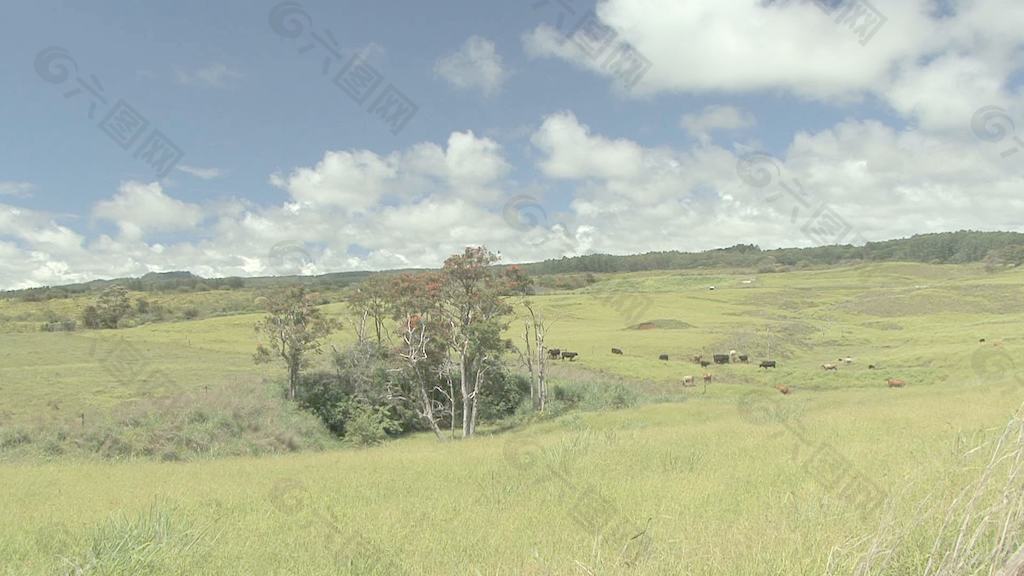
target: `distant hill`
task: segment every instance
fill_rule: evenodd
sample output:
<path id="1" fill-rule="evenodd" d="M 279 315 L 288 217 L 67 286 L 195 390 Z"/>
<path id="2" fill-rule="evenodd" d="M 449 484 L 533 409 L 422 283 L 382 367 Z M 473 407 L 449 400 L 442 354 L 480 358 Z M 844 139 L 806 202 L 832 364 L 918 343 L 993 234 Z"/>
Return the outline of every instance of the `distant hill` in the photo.
<path id="1" fill-rule="evenodd" d="M 868 262 L 902 261 L 943 264 L 956 264 L 986 261 L 1010 265 L 1021 265 L 1024 248 L 1024 234 L 1012 232 L 959 231 L 916 235 L 907 238 L 868 243 L 863 246 L 837 245 L 808 248 L 787 248 L 764 250 L 755 245 L 743 244 L 695 253 L 674 251 L 619 256 L 602 254 L 567 257 L 521 266 L 530 274 L 602 273 L 711 268 L 753 268 L 763 272 L 782 271 L 790 268 L 832 266 Z"/>
<path id="2" fill-rule="evenodd" d="M 965 231 L 913 235 L 914 237 L 867 243 L 863 246 L 843 245 L 765 250 L 753 244 L 741 244 L 730 247 L 697 252 L 666 251 L 632 255 L 597 254 L 562 258 L 518 265 L 531 275 L 634 272 L 639 271 L 714 268 L 747 268 L 763 272 L 778 272 L 796 268 L 837 266 L 866 262 L 902 261 L 945 264 L 984 262 L 994 266 L 1018 266 L 1024 263 L 1024 233 Z M 147 274 L 139 278 L 122 278 L 59 286 L 0 292 L 0 297 L 30 300 L 45 300 L 101 290 L 113 284 L 120 284 L 132 290 L 145 292 L 200 291 L 215 289 L 264 288 L 300 283 L 319 288 L 342 288 L 361 281 L 375 272 L 368 271 L 339 272 L 313 276 L 203 278 L 186 270 Z M 415 271 L 408 269 L 386 271 L 392 273 Z"/>

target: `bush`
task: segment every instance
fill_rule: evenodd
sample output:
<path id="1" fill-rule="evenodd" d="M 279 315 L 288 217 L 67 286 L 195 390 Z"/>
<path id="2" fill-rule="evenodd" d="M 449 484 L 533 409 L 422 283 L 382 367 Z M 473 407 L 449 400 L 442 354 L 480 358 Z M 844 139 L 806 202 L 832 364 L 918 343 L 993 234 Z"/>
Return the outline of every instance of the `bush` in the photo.
<path id="1" fill-rule="evenodd" d="M 391 419 L 386 408 L 379 406 L 370 406 L 358 404 L 348 409 L 349 415 L 345 425 L 345 440 L 356 446 L 369 446 L 379 444 L 386 440 L 390 434 L 399 433 L 401 429 L 397 422 Z"/>
<path id="2" fill-rule="evenodd" d="M 62 320 L 49 321 L 41 325 L 41 331 L 46 332 L 69 332 L 77 330 L 77 322 L 72 319 L 60 319 Z"/>
<path id="3" fill-rule="evenodd" d="M 574 407 L 586 410 L 619 409 L 626 408 L 636 405 L 639 400 L 639 393 L 634 389 L 620 382 L 611 382 L 575 381 L 553 384 L 551 388 L 551 397 L 554 401 L 567 407 Z"/>
<path id="4" fill-rule="evenodd" d="M 482 386 L 482 395 L 478 404 L 479 418 L 483 421 L 499 420 L 515 414 L 519 407 L 528 401 L 530 394 L 530 381 L 526 376 L 502 371 L 493 374 Z"/>

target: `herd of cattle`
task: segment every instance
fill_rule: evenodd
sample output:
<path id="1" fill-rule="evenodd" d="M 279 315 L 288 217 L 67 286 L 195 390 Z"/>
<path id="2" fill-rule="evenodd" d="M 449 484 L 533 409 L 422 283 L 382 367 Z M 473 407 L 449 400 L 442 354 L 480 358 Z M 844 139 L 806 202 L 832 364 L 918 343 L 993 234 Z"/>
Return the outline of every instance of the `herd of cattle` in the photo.
<path id="1" fill-rule="evenodd" d="M 749 363 L 749 355 L 739 353 L 732 349 L 728 354 L 712 354 L 712 360 L 707 360 L 700 354 L 691 357 L 692 362 L 706 368 L 713 364 L 721 365 L 739 363 L 744 364 Z M 547 351 L 550 358 L 573 361 L 580 355 L 577 353 L 557 348 L 552 348 Z M 852 357 L 839 357 L 835 363 L 825 363 L 820 366 L 826 371 L 837 372 L 840 365 L 850 365 L 854 362 Z M 906 385 L 904 380 L 889 377 L 886 381 L 889 388 L 901 388 Z M 773 360 L 763 360 L 757 366 L 764 369 L 777 368 L 777 362 Z M 694 377 L 690 375 L 685 375 L 682 381 L 683 387 L 694 386 Z M 791 392 L 790 387 L 778 384 L 775 388 L 781 393 L 787 395 Z M 704 373 L 703 378 L 705 385 L 714 379 L 714 375 L 710 373 Z M 611 354 L 616 355 L 623 355 L 623 351 L 618 348 L 611 348 Z M 658 358 L 662 361 L 669 361 L 669 354 L 660 354 Z M 869 364 L 867 369 L 874 370 L 879 368 L 874 364 Z"/>

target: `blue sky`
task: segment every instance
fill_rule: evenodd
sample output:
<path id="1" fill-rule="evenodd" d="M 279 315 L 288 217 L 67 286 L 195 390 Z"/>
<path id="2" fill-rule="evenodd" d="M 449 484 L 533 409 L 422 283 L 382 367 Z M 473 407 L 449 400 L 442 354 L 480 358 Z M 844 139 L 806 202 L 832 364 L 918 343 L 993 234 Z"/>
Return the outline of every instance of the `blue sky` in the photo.
<path id="1" fill-rule="evenodd" d="M 839 22 L 810 0 L 769 3 L 752 0 L 692 3 L 665 0 L 377 2 L 21 2 L 7 8 L 0 30 L 0 111 L 0 287 L 21 287 L 184 268 L 208 275 L 246 275 L 434 265 L 461 245 L 484 243 L 516 261 L 583 253 L 712 248 L 743 241 L 772 246 L 870 240 L 945 229 L 1015 227 L 1024 154 L 1002 157 L 1016 132 L 987 141 L 971 128 L 977 109 L 995 107 L 995 122 L 1020 122 L 1022 7 L 1006 0 L 878 2 L 880 19 Z M 397 133 L 368 110 L 389 85 L 412 101 L 417 111 Z M 356 54 L 356 65 L 379 74 L 380 84 L 360 105 L 332 81 Z M 100 126 L 121 101 L 147 122 L 131 145 L 121 146 Z M 156 168 L 134 154 L 156 129 L 181 151 L 181 158 Z M 626 47 L 649 66 L 629 88 L 600 61 Z M 759 188 L 736 174 L 741 158 L 754 152 L 769 153 L 776 179 Z M 811 190 L 804 216 L 788 205 L 794 181 Z M 47 81 L 36 68 L 74 61 L 67 79 Z M 299 269 L 283 270 L 271 260 L 284 249 L 298 254 Z M 287 39 L 271 23 L 286 13 L 301 32 Z M 805 223 L 819 212 L 831 217 L 835 235 Z M 93 102 L 77 81 L 102 83 L 102 102 Z M 580 49 L 608 39 L 607 51 L 595 59 Z M 338 58 L 313 41 L 334 36 Z"/>

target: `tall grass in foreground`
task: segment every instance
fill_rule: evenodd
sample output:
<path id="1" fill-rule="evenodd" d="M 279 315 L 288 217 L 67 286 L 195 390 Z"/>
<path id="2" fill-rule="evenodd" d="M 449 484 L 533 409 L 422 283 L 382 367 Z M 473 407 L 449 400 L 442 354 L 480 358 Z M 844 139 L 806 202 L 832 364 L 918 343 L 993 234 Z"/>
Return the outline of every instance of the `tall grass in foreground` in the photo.
<path id="1" fill-rule="evenodd" d="M 1024 406 L 1018 410 L 999 435 L 963 454 L 964 462 L 978 471 L 976 478 L 966 484 L 951 500 L 931 497 L 918 502 L 913 513 L 901 515 L 902 521 L 895 521 L 891 509 L 878 531 L 853 548 L 860 549 L 851 568 L 842 568 L 838 556 L 830 559 L 829 574 L 853 574 L 857 576 L 916 574 L 924 576 L 966 576 L 981 575 L 1014 576 L 1024 573 Z M 933 539 L 930 548 L 924 555 L 928 535 Z"/>
<path id="2" fill-rule="evenodd" d="M 196 555 L 200 548 L 212 546 L 216 540 L 216 535 L 183 521 L 155 503 L 149 510 L 135 516 L 121 514 L 98 526 L 79 552 L 73 556 L 60 559 L 59 573 L 65 576 L 98 576 L 128 574 L 186 573 L 186 564 L 183 560 Z"/>
<path id="3" fill-rule="evenodd" d="M 83 413 L 61 421 L 42 419 L 34 423 L 23 423 L 0 428 L 0 460 L 35 458 L 49 459 L 69 455 L 101 458 L 108 460 L 132 460 L 142 458 L 166 461 L 192 460 L 198 458 L 286 453 L 307 449 L 322 449 L 336 444 L 316 418 L 280 398 L 270 386 L 254 382 L 245 382 L 165 397 L 130 401 L 109 412 Z"/>

